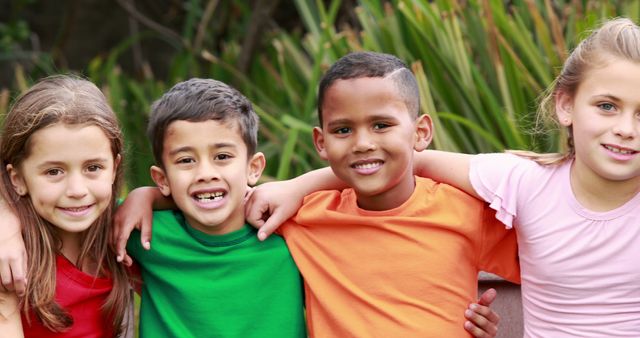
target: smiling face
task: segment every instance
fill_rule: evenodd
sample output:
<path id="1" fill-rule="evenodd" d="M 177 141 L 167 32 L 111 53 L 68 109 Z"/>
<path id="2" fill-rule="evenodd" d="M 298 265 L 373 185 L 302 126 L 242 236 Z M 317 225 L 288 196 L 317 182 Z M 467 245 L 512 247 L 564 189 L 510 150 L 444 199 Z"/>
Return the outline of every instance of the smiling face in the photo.
<path id="1" fill-rule="evenodd" d="M 371 210 L 385 210 L 397 207 L 409 198 L 414 189 L 413 162 L 413 152 L 424 150 L 429 144 L 431 137 L 431 122 L 429 116 L 423 115 L 414 120 L 391 78 L 367 77 L 335 81 L 327 90 L 323 99 L 323 127 L 314 129 L 314 142 L 321 157 L 329 162 L 332 169 L 337 176 L 349 184 L 356 191 L 359 207 Z"/>
<path id="2" fill-rule="evenodd" d="M 64 243 L 66 236 L 74 236 L 88 229 L 110 204 L 112 196 L 112 186 L 114 182 L 119 158 L 114 159 L 109 139 L 99 127 L 91 125 L 68 125 L 61 122 L 36 131 L 30 138 L 28 156 L 16 167 L 10 164 L 6 166 L 15 190 L 20 195 L 29 197 L 37 213 L 43 218 L 55 226 Z"/>
<path id="3" fill-rule="evenodd" d="M 265 165 L 264 157 L 260 152 L 248 157 L 247 148 L 236 126 L 231 123 L 223 123 L 213 120 L 194 122 L 179 120 L 171 123 L 165 132 L 162 159 L 164 168 L 152 167 L 151 173 L 154 180 L 165 196 L 171 196 L 178 207 L 184 214 L 189 225 L 196 229 L 209 234 L 224 234 L 240 229 L 244 223 L 243 199 L 248 185 L 256 183 Z"/>
<path id="4" fill-rule="evenodd" d="M 558 93 L 556 109 L 560 123 L 566 126 L 571 126 L 575 149 L 575 163 L 572 169 L 572 174 L 582 177 L 584 181 L 592 184 L 627 183 L 640 187 L 640 96 L 637 91 L 640 86 L 640 64 L 618 59 L 612 59 L 605 66 L 591 69 L 586 75 L 573 98 L 566 94 Z"/>

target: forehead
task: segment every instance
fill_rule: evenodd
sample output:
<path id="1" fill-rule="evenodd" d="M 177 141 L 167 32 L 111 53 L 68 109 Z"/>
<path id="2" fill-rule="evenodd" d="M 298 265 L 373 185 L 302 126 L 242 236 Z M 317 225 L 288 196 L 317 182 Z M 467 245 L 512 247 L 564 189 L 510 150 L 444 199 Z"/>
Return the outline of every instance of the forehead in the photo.
<path id="1" fill-rule="evenodd" d="M 635 104 L 640 105 L 640 95 L 638 95 L 638 88 L 640 88 L 640 63 L 621 59 L 615 59 L 605 63 L 601 66 L 593 67 L 587 71 L 583 80 L 579 85 L 577 95 L 582 95 L 593 96 L 597 95 L 606 96 L 612 96 Z"/>
<path id="2" fill-rule="evenodd" d="M 232 122 L 222 122 L 214 120 L 210 120 L 194 122 L 182 120 L 178 120 L 170 123 L 165 132 L 163 152 L 170 152 L 178 148 L 193 148 L 193 149 L 215 145 L 225 145 L 234 147 L 246 151 L 246 146 L 241 135 L 240 129 L 236 123 Z"/>
<path id="3" fill-rule="evenodd" d="M 398 89 L 394 81 L 388 78 L 376 77 L 364 77 L 366 78 L 345 79 L 337 80 L 328 88 L 324 98 L 323 106 L 323 119 L 327 121 L 338 116 L 343 118 L 360 114 L 371 115 L 388 114 L 392 113 L 397 117 L 411 117 L 405 101 Z"/>
<path id="4" fill-rule="evenodd" d="M 111 142 L 102 129 L 94 125 L 88 125 L 84 124 L 76 125 L 72 125 L 61 123 L 57 123 L 41 129 L 35 132 L 29 139 L 28 146 L 29 153 L 27 160 L 37 158 L 38 161 L 67 161 L 80 160 L 102 156 L 112 158 Z"/>

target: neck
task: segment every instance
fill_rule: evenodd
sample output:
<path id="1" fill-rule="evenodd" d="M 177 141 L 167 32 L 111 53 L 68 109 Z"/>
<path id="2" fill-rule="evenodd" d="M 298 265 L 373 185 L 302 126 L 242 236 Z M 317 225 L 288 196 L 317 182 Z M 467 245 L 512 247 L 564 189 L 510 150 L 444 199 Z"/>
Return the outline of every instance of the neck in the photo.
<path id="1" fill-rule="evenodd" d="M 57 232 L 62 244 L 61 250 L 61 254 L 63 255 L 70 261 L 77 266 L 81 250 L 81 233 L 71 233 L 63 231 L 59 231 Z"/>
<path id="2" fill-rule="evenodd" d="M 621 181 L 609 180 L 594 174 L 586 173 L 583 171 L 575 170 L 575 160 L 572 165 L 570 179 L 572 191 L 580 204 L 590 210 L 598 212 L 603 212 L 615 209 L 623 205 L 634 197 L 640 190 L 640 177 Z"/>
<path id="3" fill-rule="evenodd" d="M 379 211 L 394 209 L 400 206 L 410 198 L 415 189 L 415 177 L 411 174 L 407 174 L 393 187 L 383 192 L 371 195 L 365 195 L 361 194 L 356 191 L 357 197 L 357 202 L 359 207 L 366 210 Z"/>

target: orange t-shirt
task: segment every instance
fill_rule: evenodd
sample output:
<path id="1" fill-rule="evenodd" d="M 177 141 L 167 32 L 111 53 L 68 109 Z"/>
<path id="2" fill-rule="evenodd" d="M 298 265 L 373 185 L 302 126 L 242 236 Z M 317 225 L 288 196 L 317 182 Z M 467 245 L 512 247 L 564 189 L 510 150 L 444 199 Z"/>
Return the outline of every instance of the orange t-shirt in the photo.
<path id="1" fill-rule="evenodd" d="M 392 210 L 380 211 L 369 211 L 358 208 L 355 192 L 351 188 L 343 191 L 323 191 L 308 195 L 297 215 L 280 228 L 292 255 L 304 278 L 309 332 L 311 337 L 458 337 L 470 336 L 463 328 L 465 308 L 477 298 L 477 274 L 479 270 L 493 272 L 511 281 L 520 282 L 515 232 L 506 230 L 494 217 L 494 212 L 482 202 L 448 185 L 417 177 L 415 191 L 404 204 Z"/>

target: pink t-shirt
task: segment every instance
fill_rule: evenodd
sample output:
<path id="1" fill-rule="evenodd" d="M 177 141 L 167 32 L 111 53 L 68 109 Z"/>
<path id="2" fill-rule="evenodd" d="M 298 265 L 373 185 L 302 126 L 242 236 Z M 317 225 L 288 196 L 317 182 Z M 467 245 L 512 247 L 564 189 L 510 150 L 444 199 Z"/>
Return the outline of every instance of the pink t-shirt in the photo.
<path id="1" fill-rule="evenodd" d="M 476 156 L 471 160 L 470 179 L 475 191 L 496 210 L 496 217 L 509 227 L 514 226 L 517 232 L 521 268 L 522 294 L 526 337 L 640 337 L 640 193 L 618 209 L 605 212 L 595 212 L 582 207 L 573 194 L 570 183 L 571 160 L 561 165 L 543 166 L 532 161 L 509 154 L 486 154 Z"/>

